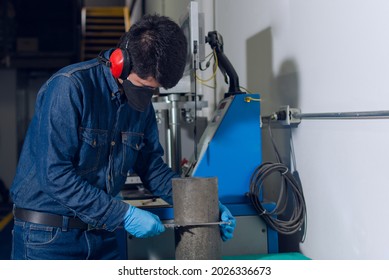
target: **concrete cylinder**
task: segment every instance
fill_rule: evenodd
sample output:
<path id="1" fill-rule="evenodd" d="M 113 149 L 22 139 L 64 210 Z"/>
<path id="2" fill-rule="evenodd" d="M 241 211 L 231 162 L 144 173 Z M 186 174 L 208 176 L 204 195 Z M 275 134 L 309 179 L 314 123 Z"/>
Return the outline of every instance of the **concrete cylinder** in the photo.
<path id="1" fill-rule="evenodd" d="M 216 177 L 210 178 L 178 178 L 172 180 L 173 192 L 174 220 L 175 224 L 184 226 L 175 228 L 175 256 L 177 260 L 213 260 L 221 259 L 221 241 L 219 225 L 195 226 L 191 226 L 191 224 L 198 223 L 219 222 L 218 191 L 218 183 Z"/>

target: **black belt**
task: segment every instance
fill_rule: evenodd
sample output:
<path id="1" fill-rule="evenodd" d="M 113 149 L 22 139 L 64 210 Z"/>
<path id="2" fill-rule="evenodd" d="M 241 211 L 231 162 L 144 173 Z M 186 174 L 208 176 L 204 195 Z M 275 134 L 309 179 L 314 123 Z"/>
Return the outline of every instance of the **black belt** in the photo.
<path id="1" fill-rule="evenodd" d="M 55 227 L 65 227 L 64 218 L 68 218 L 67 227 L 75 229 L 84 229 L 84 230 L 88 229 L 88 224 L 84 223 L 83 221 L 76 217 L 66 217 L 59 215 L 48 213 L 39 212 L 15 207 L 13 211 L 14 217 L 24 221 L 39 224 Z"/>

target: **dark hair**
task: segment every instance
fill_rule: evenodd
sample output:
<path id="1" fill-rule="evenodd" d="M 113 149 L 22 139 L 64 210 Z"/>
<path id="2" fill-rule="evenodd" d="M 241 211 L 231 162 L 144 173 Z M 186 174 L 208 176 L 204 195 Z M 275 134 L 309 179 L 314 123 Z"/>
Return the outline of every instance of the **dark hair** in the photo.
<path id="1" fill-rule="evenodd" d="M 150 77 L 154 77 L 161 86 L 167 89 L 175 86 L 182 77 L 186 62 L 187 42 L 185 35 L 179 26 L 168 17 L 156 15 L 147 15 L 131 26 L 130 30 L 123 35 L 118 45 L 121 48 L 127 48 L 130 54 L 133 66 L 132 71 L 143 79 Z"/>

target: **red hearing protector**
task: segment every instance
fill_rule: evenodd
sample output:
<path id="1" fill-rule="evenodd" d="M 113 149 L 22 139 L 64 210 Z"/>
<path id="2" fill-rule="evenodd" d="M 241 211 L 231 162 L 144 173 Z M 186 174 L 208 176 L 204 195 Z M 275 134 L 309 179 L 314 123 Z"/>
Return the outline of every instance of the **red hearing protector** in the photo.
<path id="1" fill-rule="evenodd" d="M 131 58 L 129 53 L 127 49 L 117 48 L 112 53 L 109 58 L 109 60 L 105 59 L 101 53 L 98 57 L 99 61 L 103 63 L 111 69 L 111 73 L 115 78 L 119 78 L 123 80 L 127 79 L 128 76 L 131 72 L 132 67 Z"/>

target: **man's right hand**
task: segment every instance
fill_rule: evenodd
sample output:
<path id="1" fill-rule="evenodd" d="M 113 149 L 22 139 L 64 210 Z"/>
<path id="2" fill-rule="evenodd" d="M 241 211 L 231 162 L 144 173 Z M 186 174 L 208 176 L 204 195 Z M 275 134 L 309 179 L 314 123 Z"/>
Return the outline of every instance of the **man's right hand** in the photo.
<path id="1" fill-rule="evenodd" d="M 124 217 L 124 226 L 127 232 L 135 237 L 140 238 L 145 238 L 154 236 L 160 234 L 165 231 L 165 228 L 159 218 L 159 217 L 149 212 L 135 207 L 130 205 L 128 210 Z"/>

